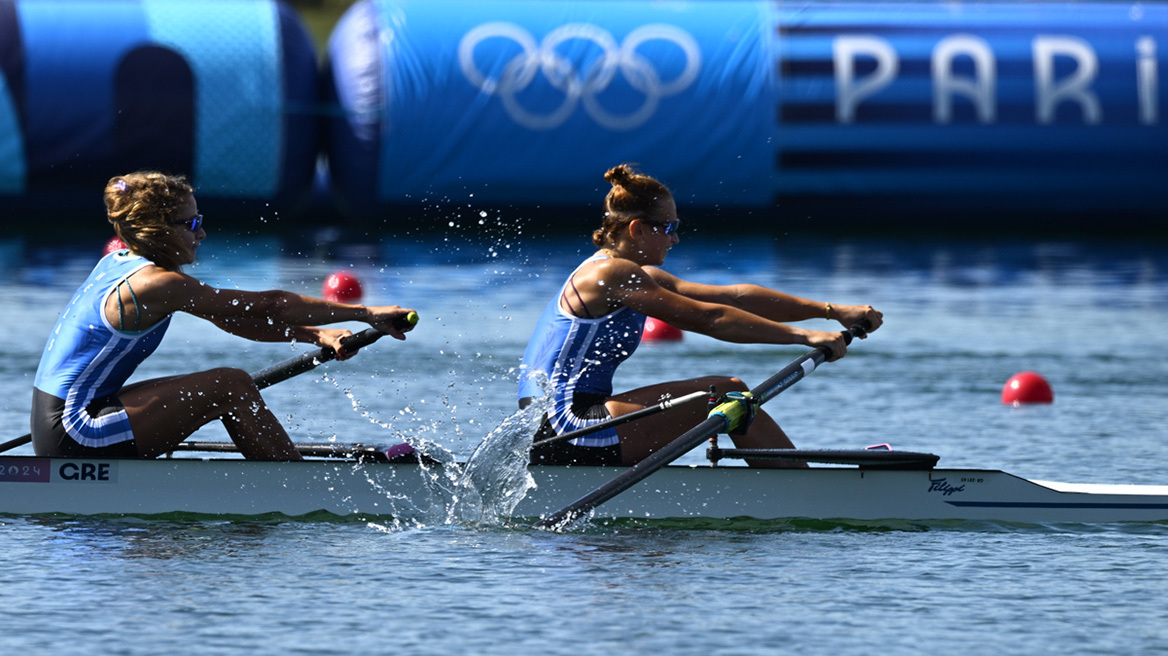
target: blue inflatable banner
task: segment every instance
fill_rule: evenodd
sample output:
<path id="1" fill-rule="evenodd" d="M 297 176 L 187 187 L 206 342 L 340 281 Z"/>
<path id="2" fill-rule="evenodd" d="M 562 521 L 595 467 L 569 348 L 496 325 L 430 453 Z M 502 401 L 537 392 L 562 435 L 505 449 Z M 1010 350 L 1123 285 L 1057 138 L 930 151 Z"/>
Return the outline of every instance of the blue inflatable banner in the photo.
<path id="1" fill-rule="evenodd" d="M 189 174 L 204 200 L 251 206 L 255 219 L 268 205 L 303 208 L 323 153 L 328 163 L 329 206 L 356 220 L 392 218 L 395 207 L 437 203 L 596 208 L 607 188 L 602 172 L 619 162 L 632 162 L 670 185 L 683 207 L 721 208 L 780 227 L 828 219 L 862 225 L 879 215 L 883 225 L 949 225 L 967 219 L 1010 227 L 1161 224 L 1168 211 L 1168 132 L 1163 123 L 1168 2 L 987 1 L 585 0 L 359 0 L 332 32 L 323 72 L 307 34 L 291 10 L 276 0 L 0 0 L 0 210 L 60 203 L 73 192 L 94 203 L 103 182 L 116 173 L 148 167 Z"/>
<path id="2" fill-rule="evenodd" d="M 1161 182 L 1168 173 L 1168 136 L 1161 119 L 1163 41 L 1168 39 L 1168 6 L 1162 3 L 1032 2 L 604 1 L 364 0 L 348 14 L 330 41 L 330 73 L 343 116 L 332 123 L 329 153 L 337 193 L 358 213 L 391 204 L 434 201 L 597 206 L 605 190 L 602 172 L 619 161 L 635 162 L 673 187 L 682 203 L 734 208 L 799 209 L 863 220 L 853 212 L 939 215 L 953 212 L 1077 214 L 1119 211 L 1154 216 L 1168 211 L 1168 195 Z"/>
<path id="3" fill-rule="evenodd" d="M 1164 95 L 1157 42 L 1168 38 L 1168 7 L 1162 4 L 1053 2 L 901 3 L 781 3 L 774 5 L 778 58 L 775 190 L 778 198 L 805 198 L 815 202 L 846 197 L 868 200 L 868 207 L 901 207 L 942 212 L 968 208 L 1061 213 L 1090 212 L 1165 212 L 1168 198 L 1160 182 L 1168 171 L 1168 133 L 1160 118 Z"/>
<path id="4" fill-rule="evenodd" d="M 0 0 L 0 194 L 28 196 L 61 191 L 87 192 L 97 204 L 106 179 L 117 174 L 148 167 L 189 175 L 203 197 L 271 200 L 303 193 L 312 179 L 320 143 L 316 137 L 318 76 L 314 48 L 292 11 L 272 0 L 101 0 Z"/>
<path id="5" fill-rule="evenodd" d="M 766 172 L 773 157 L 773 64 L 764 55 L 771 43 L 765 3 L 728 1 L 672 3 L 589 0 L 580 2 L 460 2 L 420 0 L 360 4 L 332 37 L 330 56 L 335 80 L 377 90 L 358 105 L 342 105 L 348 119 L 340 121 L 329 162 L 345 167 L 333 180 L 339 191 L 359 204 L 423 198 L 531 203 L 594 204 L 603 194 L 603 169 L 621 161 L 637 161 L 666 180 L 702 180 L 701 185 L 679 186 L 679 193 L 696 202 L 756 206 L 770 203 L 771 187 Z M 356 134 L 371 147 L 350 150 Z"/>

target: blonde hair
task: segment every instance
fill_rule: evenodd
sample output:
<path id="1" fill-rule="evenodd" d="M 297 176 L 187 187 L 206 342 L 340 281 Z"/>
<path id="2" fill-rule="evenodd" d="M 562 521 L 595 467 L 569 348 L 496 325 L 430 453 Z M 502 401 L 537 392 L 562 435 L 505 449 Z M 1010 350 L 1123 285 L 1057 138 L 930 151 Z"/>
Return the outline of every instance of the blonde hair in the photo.
<path id="1" fill-rule="evenodd" d="M 177 218 L 178 209 L 193 195 L 193 188 L 183 176 L 172 176 L 153 171 L 141 171 L 109 179 L 104 195 L 108 218 L 119 238 L 134 253 L 145 257 L 164 269 L 176 271 L 182 266 L 173 247 L 175 230 L 172 224 Z"/>
<path id="2" fill-rule="evenodd" d="M 617 231 L 623 226 L 635 219 L 650 219 L 663 210 L 662 203 L 672 198 L 670 191 L 665 185 L 650 176 L 637 173 L 630 164 L 620 164 L 608 170 L 604 177 L 612 186 L 605 198 L 605 213 L 601 227 L 593 232 L 592 241 L 597 247 L 601 248 L 615 244 Z"/>

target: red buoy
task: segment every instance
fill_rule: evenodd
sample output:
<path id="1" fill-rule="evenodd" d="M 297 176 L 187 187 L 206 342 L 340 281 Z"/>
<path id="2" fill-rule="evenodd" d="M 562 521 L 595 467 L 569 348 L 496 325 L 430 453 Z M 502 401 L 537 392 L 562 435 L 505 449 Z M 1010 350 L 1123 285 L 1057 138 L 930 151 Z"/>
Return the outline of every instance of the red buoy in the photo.
<path id="1" fill-rule="evenodd" d="M 127 249 L 126 245 L 116 236 L 107 241 L 103 249 L 103 256 L 117 251 Z"/>
<path id="2" fill-rule="evenodd" d="M 1002 403 L 1016 405 L 1035 403 L 1053 403 L 1053 392 L 1049 383 L 1039 374 L 1027 371 L 1016 374 L 1007 381 L 1002 391 Z"/>
<path id="3" fill-rule="evenodd" d="M 361 299 L 363 292 L 360 282 L 355 276 L 343 271 L 337 271 L 328 276 L 322 288 L 322 296 L 327 300 L 336 302 L 353 303 L 357 302 Z"/>
<path id="4" fill-rule="evenodd" d="M 643 341 L 680 341 L 683 337 L 683 331 L 665 322 L 648 316 L 644 325 Z"/>

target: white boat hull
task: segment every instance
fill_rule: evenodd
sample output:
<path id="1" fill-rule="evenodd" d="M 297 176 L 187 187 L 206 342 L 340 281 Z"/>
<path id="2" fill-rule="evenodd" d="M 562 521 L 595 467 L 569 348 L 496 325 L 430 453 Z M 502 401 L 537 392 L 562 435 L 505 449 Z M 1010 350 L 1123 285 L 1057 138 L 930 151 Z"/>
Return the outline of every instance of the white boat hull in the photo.
<path id="1" fill-rule="evenodd" d="M 668 466 L 594 510 L 593 517 L 666 519 L 717 518 L 864 520 L 984 520 L 1031 523 L 1168 522 L 1168 486 L 1078 485 L 1031 481 L 996 470 L 949 469 L 896 470 L 825 467 L 791 470 L 764 470 L 741 467 Z M 93 460 L 0 456 L 0 514 L 134 515 L 143 516 L 182 513 L 222 516 L 252 516 L 279 513 L 293 518 L 323 512 L 342 517 L 442 517 L 448 512 L 455 487 L 449 471 L 438 465 L 363 463 L 314 460 L 291 463 L 268 463 L 231 459 Z M 536 485 L 514 509 L 513 517 L 534 519 L 563 508 L 622 472 L 622 467 L 529 467 Z"/>

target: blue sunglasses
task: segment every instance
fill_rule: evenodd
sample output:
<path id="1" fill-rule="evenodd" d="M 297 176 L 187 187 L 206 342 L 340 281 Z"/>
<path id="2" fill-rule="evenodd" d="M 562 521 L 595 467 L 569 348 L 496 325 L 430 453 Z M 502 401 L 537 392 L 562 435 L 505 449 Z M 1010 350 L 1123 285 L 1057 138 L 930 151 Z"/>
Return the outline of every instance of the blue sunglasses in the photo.
<path id="1" fill-rule="evenodd" d="M 172 225 L 188 227 L 191 232 L 197 232 L 202 226 L 204 218 L 202 214 L 199 214 L 188 221 L 184 220 L 172 223 Z"/>
<path id="2" fill-rule="evenodd" d="M 664 223 L 649 221 L 642 219 L 644 223 L 657 227 L 664 227 L 663 233 L 667 235 L 673 234 L 679 231 L 681 221 L 678 218 Z"/>

